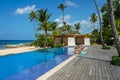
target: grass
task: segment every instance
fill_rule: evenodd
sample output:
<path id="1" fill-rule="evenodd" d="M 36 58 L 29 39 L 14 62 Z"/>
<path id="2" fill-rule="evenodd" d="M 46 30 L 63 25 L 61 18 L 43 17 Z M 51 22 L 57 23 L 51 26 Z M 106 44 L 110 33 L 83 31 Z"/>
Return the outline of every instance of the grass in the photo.
<path id="1" fill-rule="evenodd" d="M 118 56 L 112 56 L 112 64 L 115 65 L 120 66 L 120 57 Z"/>

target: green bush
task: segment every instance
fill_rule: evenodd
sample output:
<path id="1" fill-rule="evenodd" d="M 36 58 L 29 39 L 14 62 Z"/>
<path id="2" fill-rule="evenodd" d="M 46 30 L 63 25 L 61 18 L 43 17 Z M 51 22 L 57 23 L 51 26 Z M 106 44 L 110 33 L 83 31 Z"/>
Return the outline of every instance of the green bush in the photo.
<path id="1" fill-rule="evenodd" d="M 118 56 L 112 56 L 112 64 L 119 66 L 120 66 L 120 57 Z"/>
<path id="2" fill-rule="evenodd" d="M 112 49 L 108 46 L 103 46 L 102 49 Z"/>
<path id="3" fill-rule="evenodd" d="M 50 47 L 54 47 L 53 38 L 51 37 L 47 39 L 48 46 Z"/>
<path id="4" fill-rule="evenodd" d="M 63 45 L 61 44 L 55 44 L 54 47 L 63 47 Z"/>
<path id="5" fill-rule="evenodd" d="M 29 46 L 36 46 L 36 41 L 29 43 Z"/>

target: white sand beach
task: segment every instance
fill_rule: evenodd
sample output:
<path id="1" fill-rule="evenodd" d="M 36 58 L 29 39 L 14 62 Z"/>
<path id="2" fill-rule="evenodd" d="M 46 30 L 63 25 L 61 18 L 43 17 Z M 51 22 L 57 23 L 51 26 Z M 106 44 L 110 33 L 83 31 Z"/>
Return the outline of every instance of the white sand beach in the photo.
<path id="1" fill-rule="evenodd" d="M 16 54 L 24 52 L 32 51 L 37 50 L 42 48 L 36 47 L 21 47 L 19 48 L 11 48 L 0 50 L 0 56 L 11 54 Z"/>

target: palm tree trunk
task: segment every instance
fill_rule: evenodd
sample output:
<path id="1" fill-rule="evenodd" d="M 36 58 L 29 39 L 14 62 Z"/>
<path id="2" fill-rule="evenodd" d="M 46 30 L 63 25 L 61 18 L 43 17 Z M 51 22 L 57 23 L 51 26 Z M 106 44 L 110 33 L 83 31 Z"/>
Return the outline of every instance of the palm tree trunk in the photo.
<path id="1" fill-rule="evenodd" d="M 117 32 L 115 22 L 113 8 L 112 1 L 111 0 L 107 0 L 108 4 L 108 8 L 109 12 L 110 23 L 113 35 L 115 42 L 118 53 L 118 54 L 120 58 L 120 42 L 119 41 Z"/>
<path id="2" fill-rule="evenodd" d="M 35 24 L 35 20 L 34 23 L 34 28 L 36 41 L 37 42 L 36 45 L 38 48 L 38 40 L 37 35 L 37 31 L 35 27 L 36 27 Z"/>
<path id="3" fill-rule="evenodd" d="M 100 24 L 100 35 L 102 46 L 104 46 L 103 36 L 102 31 L 102 23 L 99 10 L 96 0 L 94 0 L 95 5 L 97 10 L 98 15 Z"/>
<path id="4" fill-rule="evenodd" d="M 64 21 L 64 10 L 62 11 L 63 21 L 63 26 L 65 26 Z"/>
<path id="5" fill-rule="evenodd" d="M 96 43 L 95 33 L 94 35 L 93 33 L 94 43 Z M 95 24 L 93 23 L 94 30 L 92 31 L 95 31 Z"/>
<path id="6" fill-rule="evenodd" d="M 45 28 L 45 34 L 44 39 L 45 37 L 45 42 L 44 47 L 47 47 L 48 46 L 47 41 L 47 30 Z"/>

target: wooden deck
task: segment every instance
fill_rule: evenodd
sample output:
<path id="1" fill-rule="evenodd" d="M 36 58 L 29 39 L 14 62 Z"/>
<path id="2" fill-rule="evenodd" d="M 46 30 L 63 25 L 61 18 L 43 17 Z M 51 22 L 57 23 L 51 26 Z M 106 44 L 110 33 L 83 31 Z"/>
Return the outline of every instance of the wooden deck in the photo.
<path id="1" fill-rule="evenodd" d="M 114 48 L 113 48 L 110 50 L 102 50 L 100 46 L 88 46 L 86 52 L 87 52 L 85 56 L 79 56 L 79 55 L 62 68 L 57 72 L 48 78 L 47 80 L 120 80 L 120 67 L 116 66 L 110 64 L 111 58 L 111 56 L 116 55 L 117 55 L 116 49 Z"/>

